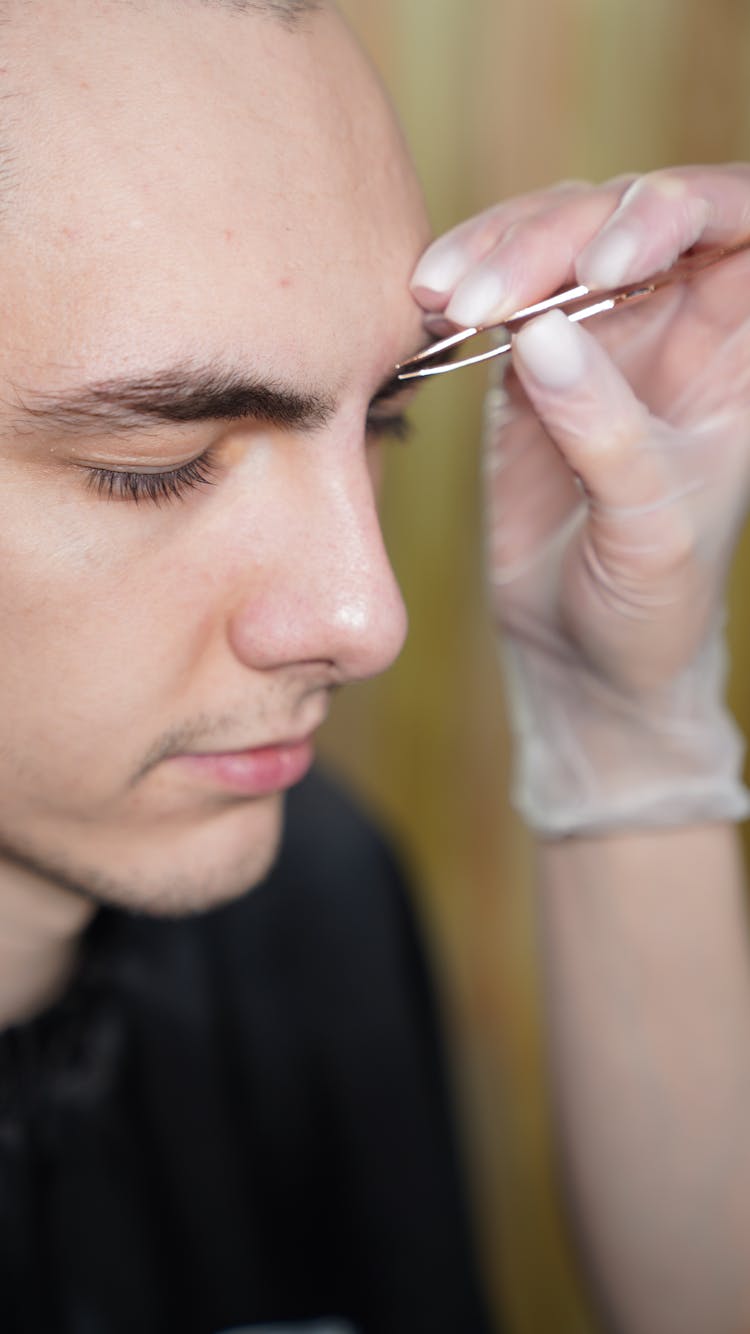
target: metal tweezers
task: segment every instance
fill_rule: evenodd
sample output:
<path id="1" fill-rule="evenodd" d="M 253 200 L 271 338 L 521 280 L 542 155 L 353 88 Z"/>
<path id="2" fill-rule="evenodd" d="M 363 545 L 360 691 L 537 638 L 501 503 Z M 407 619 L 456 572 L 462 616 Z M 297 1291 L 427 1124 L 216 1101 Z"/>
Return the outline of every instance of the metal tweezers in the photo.
<path id="1" fill-rule="evenodd" d="M 672 267 L 636 284 L 598 292 L 579 286 L 560 291 L 548 298 L 518 311 L 500 323 L 461 330 L 427 347 L 396 367 L 398 381 L 406 381 L 441 375 L 490 360 L 508 353 L 512 347 L 511 335 L 519 330 L 527 321 L 549 310 L 559 309 L 573 322 L 583 321 L 593 316 L 642 301 L 667 286 L 686 280 L 724 259 L 750 248 L 750 237 L 725 247 L 687 253 Z M 446 354 L 478 335 L 488 333 L 495 329 L 507 329 L 509 337 L 487 351 L 456 361 L 444 359 Z"/>

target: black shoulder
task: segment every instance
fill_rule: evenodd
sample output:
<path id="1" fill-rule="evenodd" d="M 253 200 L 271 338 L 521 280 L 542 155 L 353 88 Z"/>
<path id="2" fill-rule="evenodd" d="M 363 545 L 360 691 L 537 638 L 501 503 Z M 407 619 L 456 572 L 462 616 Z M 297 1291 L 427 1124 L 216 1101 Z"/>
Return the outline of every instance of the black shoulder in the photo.
<path id="1" fill-rule="evenodd" d="M 314 876 L 325 881 L 347 881 L 352 877 L 401 879 L 401 861 L 390 842 L 351 793 L 322 770 L 316 768 L 305 782 L 289 794 L 285 835 L 277 865 L 271 879 L 277 884 L 287 878 Z"/>
<path id="2" fill-rule="evenodd" d="M 340 983 L 347 981 L 360 991 L 370 968 L 381 978 L 396 966 L 411 975 L 423 971 L 413 955 L 420 954 L 412 904 L 400 860 L 386 838 L 354 798 L 329 777 L 317 770 L 288 797 L 285 833 L 277 861 L 267 879 L 237 902 L 211 915 L 211 936 L 222 938 L 222 946 L 240 967 L 243 961 L 264 974 L 271 968 L 277 978 L 286 973 L 292 990 L 297 992 L 304 979 L 318 981 L 333 968 Z M 359 969 L 359 978 L 346 976 Z"/>

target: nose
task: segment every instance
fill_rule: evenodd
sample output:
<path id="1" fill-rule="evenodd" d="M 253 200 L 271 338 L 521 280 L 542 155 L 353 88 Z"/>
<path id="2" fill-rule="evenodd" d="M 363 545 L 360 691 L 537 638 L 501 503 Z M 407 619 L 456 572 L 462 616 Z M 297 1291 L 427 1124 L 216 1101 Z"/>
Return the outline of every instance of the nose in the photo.
<path id="1" fill-rule="evenodd" d="M 363 449 L 345 451 L 345 457 L 332 462 L 303 447 L 281 483 L 275 487 L 271 512 L 265 514 L 266 537 L 260 549 L 255 549 L 242 580 L 242 590 L 229 619 L 229 641 L 236 656 L 245 666 L 264 671 L 312 663 L 325 664 L 336 684 L 365 679 L 386 670 L 400 654 L 406 636 L 408 615 L 384 546 L 374 491 Z"/>

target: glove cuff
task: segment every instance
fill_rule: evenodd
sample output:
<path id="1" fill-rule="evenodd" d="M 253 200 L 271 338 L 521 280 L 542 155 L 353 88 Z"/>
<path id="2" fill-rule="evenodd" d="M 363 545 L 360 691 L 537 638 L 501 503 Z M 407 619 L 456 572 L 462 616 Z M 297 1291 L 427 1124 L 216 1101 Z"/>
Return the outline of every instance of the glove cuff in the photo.
<path id="1" fill-rule="evenodd" d="M 714 634 L 688 669 L 667 687 L 643 697 L 624 697 L 582 665 L 572 669 L 570 664 L 509 639 L 502 645 L 511 724 L 517 742 L 512 790 L 513 804 L 530 827 L 541 836 L 551 838 L 744 819 L 750 814 L 750 794 L 741 782 L 746 742 L 724 703 L 728 659 L 722 632 Z"/>

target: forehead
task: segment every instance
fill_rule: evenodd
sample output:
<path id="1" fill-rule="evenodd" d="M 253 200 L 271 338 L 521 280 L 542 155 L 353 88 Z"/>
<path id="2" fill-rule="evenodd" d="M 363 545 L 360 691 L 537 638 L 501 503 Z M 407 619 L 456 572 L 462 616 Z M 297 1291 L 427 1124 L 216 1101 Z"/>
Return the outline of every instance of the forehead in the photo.
<path id="1" fill-rule="evenodd" d="M 0 37 L 7 89 L 5 134 L 11 148 L 12 183 L 0 225 L 5 233 L 2 283 L 16 313 L 11 339 L 0 334 L 6 359 L 23 351 L 38 367 L 47 362 L 98 377 L 157 357 L 221 354 L 284 357 L 317 376 L 316 358 L 360 355 L 394 321 L 414 319 L 405 294 L 410 268 L 427 233 L 420 198 L 406 154 L 376 81 L 341 21 L 326 8 L 293 33 L 265 19 L 169 0 L 134 5 L 96 0 L 47 0 L 21 5 L 18 19 Z"/>

